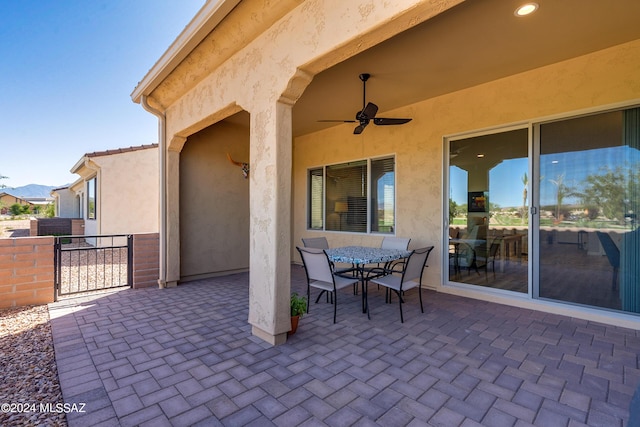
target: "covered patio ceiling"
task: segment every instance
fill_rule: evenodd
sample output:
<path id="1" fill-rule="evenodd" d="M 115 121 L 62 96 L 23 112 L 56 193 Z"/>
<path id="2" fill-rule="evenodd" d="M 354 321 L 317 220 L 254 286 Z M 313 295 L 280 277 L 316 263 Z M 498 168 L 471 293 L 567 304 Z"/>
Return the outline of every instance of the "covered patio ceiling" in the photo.
<path id="1" fill-rule="evenodd" d="M 362 84 L 358 77 L 359 73 L 372 73 L 367 85 L 367 100 L 376 103 L 380 108 L 378 116 L 399 107 L 575 57 L 640 38 L 640 26 L 636 23 L 640 12 L 640 2 L 632 1 L 604 2 L 600 0 L 538 0 L 539 8 L 534 14 L 526 17 L 516 17 L 513 12 L 525 0 L 483 0 L 465 2 L 409 30 L 316 75 L 294 107 L 293 114 L 293 135 L 298 136 L 341 124 L 317 122 L 321 119 L 353 119 L 356 112 L 362 109 Z M 435 120 L 431 117 L 414 117 L 414 120 Z M 350 133 L 355 124 L 344 125 Z"/>

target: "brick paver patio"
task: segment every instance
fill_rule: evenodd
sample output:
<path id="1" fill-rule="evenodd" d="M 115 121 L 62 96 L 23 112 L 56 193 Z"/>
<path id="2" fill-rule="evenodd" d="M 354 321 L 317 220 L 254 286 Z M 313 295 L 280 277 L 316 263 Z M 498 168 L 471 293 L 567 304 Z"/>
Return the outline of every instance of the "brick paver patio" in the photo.
<path id="1" fill-rule="evenodd" d="M 55 351 L 65 403 L 86 403 L 85 413 L 67 414 L 70 426 L 161 426 L 165 425 L 240 426 L 369 426 L 474 426 L 626 426 L 629 404 L 640 379 L 638 360 L 640 340 L 636 331 L 523 309 L 425 291 L 425 314 L 420 313 L 415 290 L 407 298 L 404 324 L 400 323 L 397 303 L 385 304 L 382 292 L 370 287 L 371 321 L 360 310 L 360 299 L 346 290 L 338 296 L 338 324 L 332 324 L 332 306 L 324 301 L 311 305 L 311 313 L 301 319 L 299 330 L 284 345 L 271 347 L 251 335 L 248 314 L 248 273 L 193 282 L 171 289 L 128 290 L 87 299 L 61 301 L 50 305 Z M 292 266 L 292 289 L 305 293 L 304 270 Z"/>

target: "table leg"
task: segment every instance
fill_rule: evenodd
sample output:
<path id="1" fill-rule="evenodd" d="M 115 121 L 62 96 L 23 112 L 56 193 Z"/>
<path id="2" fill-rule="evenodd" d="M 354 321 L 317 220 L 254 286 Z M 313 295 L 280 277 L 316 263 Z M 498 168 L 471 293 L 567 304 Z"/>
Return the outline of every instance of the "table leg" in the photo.
<path id="1" fill-rule="evenodd" d="M 359 266 L 357 267 L 360 278 L 360 282 L 362 283 L 362 311 L 363 313 L 367 312 L 368 314 L 368 304 L 367 287 L 364 278 L 364 266 Z"/>

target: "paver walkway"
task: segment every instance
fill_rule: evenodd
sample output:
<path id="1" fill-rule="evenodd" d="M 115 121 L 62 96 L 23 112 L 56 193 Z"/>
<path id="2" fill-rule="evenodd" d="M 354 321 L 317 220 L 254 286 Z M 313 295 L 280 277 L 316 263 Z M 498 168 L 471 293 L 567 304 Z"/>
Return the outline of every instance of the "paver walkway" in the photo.
<path id="1" fill-rule="evenodd" d="M 338 324 L 332 324 L 332 306 L 324 301 L 311 305 L 311 313 L 301 319 L 298 331 L 283 345 L 272 347 L 251 335 L 248 314 L 248 273 L 193 282 L 171 289 L 126 290 L 73 304 L 66 300 L 50 305 L 56 358 L 65 403 L 86 403 L 85 412 L 67 414 L 70 426 L 161 426 L 165 425 L 242 426 L 368 426 L 474 426 L 626 426 L 629 403 L 640 378 L 638 362 L 640 339 L 636 331 L 523 309 L 425 291 L 425 314 L 420 313 L 416 291 L 408 294 L 404 325 L 399 322 L 398 305 L 384 303 L 383 293 L 370 286 L 371 321 L 360 310 L 360 299 L 346 290 L 338 296 Z M 292 266 L 292 289 L 306 293 L 303 268 Z"/>

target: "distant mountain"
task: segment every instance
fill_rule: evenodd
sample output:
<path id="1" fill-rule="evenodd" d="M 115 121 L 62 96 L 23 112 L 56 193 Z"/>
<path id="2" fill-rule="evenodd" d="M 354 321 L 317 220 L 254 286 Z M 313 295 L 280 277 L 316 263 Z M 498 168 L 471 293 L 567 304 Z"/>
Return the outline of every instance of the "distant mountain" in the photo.
<path id="1" fill-rule="evenodd" d="M 50 193 L 52 189 L 61 187 L 59 186 L 50 186 L 35 184 L 30 184 L 25 186 L 12 188 L 7 187 L 7 188 L 0 189 L 0 193 L 4 192 L 20 198 L 49 198 L 51 197 Z"/>

